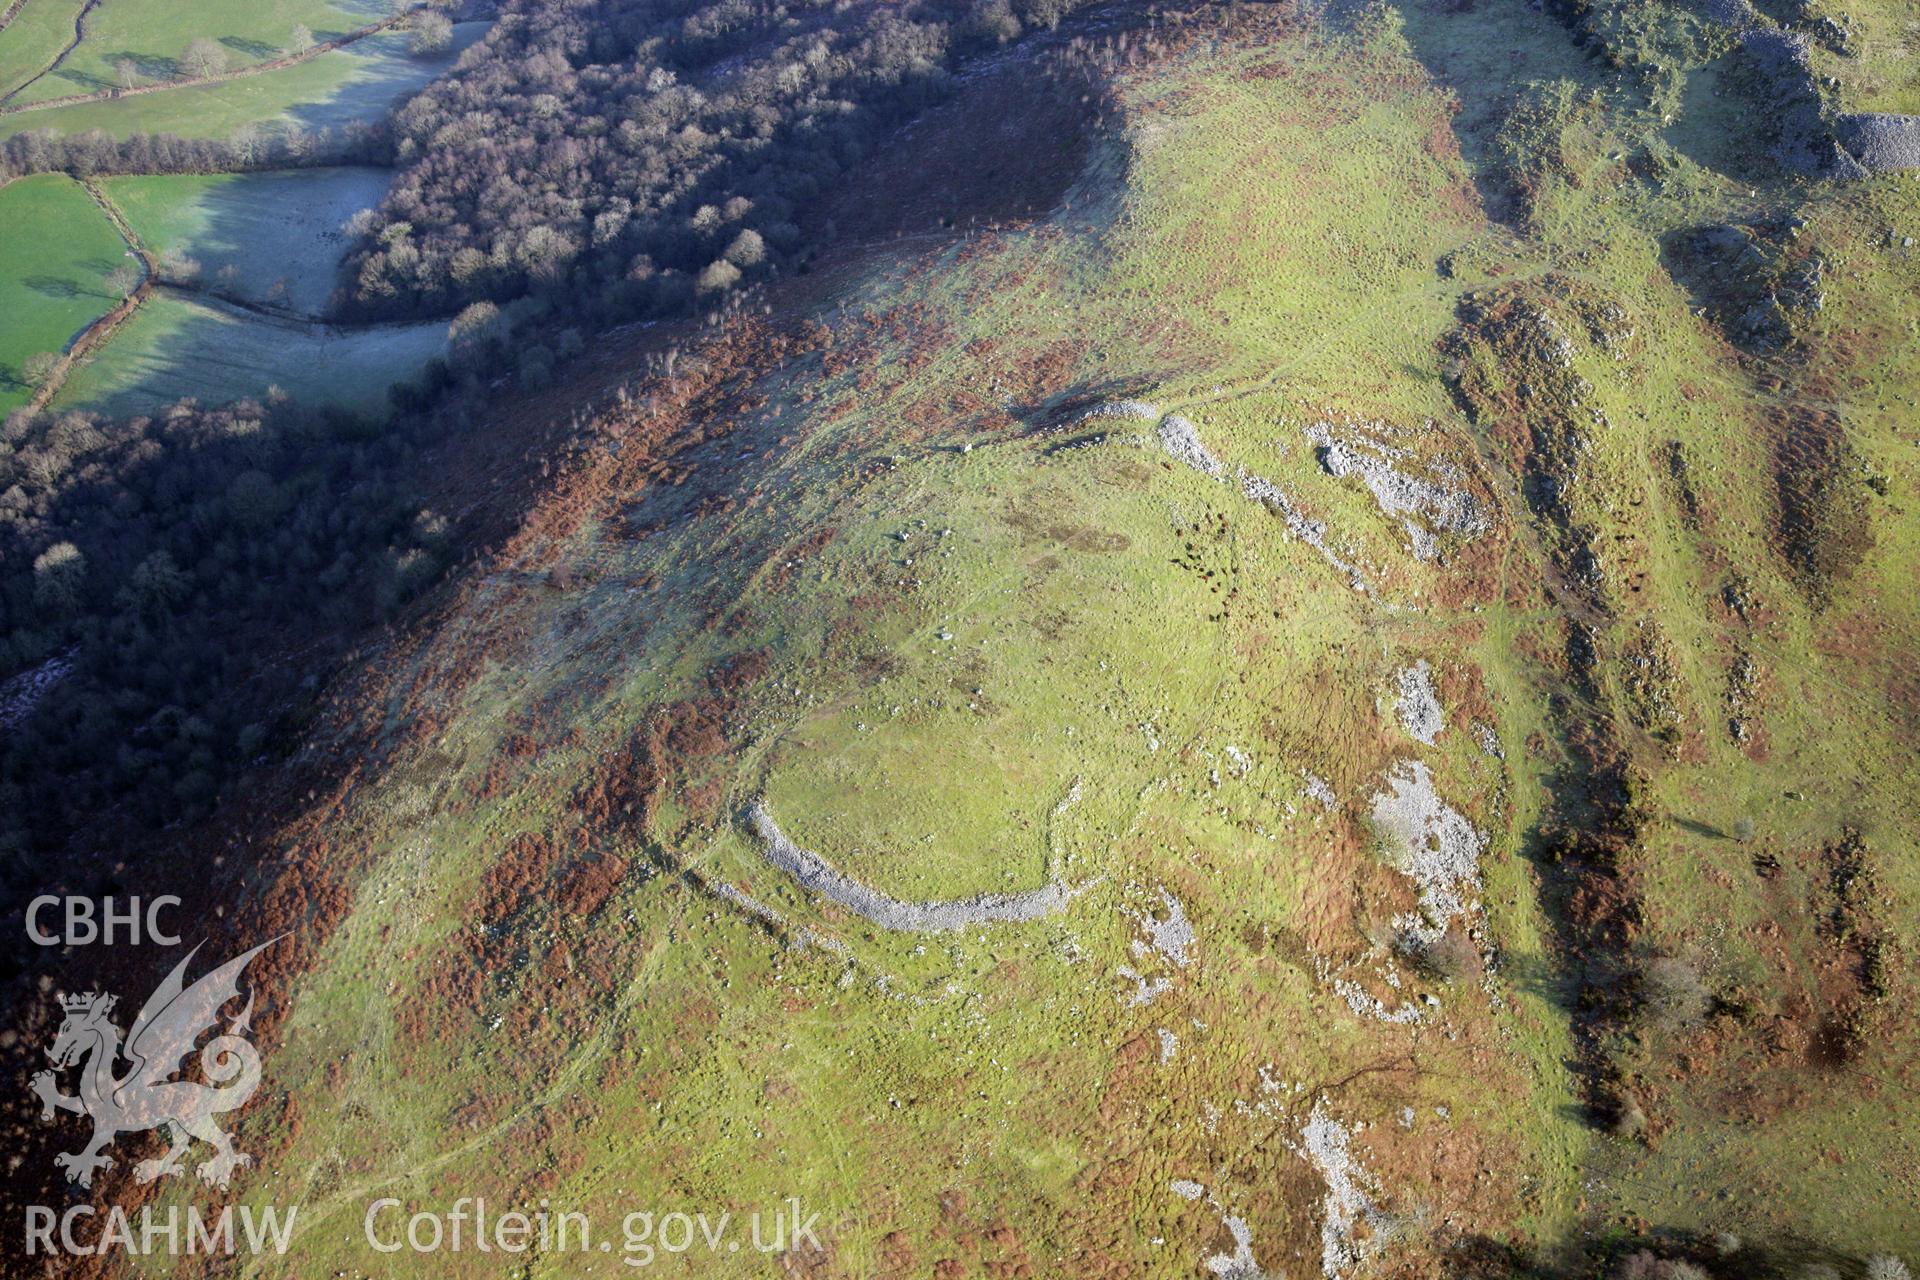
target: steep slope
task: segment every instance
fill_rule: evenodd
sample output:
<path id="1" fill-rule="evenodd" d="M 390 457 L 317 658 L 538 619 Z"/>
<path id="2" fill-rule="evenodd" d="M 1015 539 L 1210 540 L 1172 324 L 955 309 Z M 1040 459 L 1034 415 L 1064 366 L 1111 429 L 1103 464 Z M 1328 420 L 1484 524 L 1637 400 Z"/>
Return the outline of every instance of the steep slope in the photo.
<path id="1" fill-rule="evenodd" d="M 1908 183 L 1813 187 L 1690 158 L 1635 80 L 1583 52 L 1567 22 L 1503 3 L 1312 16 L 1274 9 L 1155 23 L 1111 13 L 1046 73 L 1089 78 L 1084 117 L 1048 114 L 1002 136 L 999 167 L 916 185 L 891 226 L 853 189 L 839 219 L 899 238 L 849 249 L 713 324 L 604 415 L 511 547 L 462 582 L 361 687 L 368 767 L 276 837 L 290 868 L 240 919 L 305 925 L 268 1022 L 273 1097 L 241 1127 L 263 1166 L 240 1197 L 303 1206 L 293 1251 L 243 1274 L 481 1275 L 483 1258 L 370 1253 L 359 1224 L 377 1196 L 444 1213 L 459 1197 L 585 1212 L 607 1233 L 631 1210 L 767 1210 L 793 1196 L 818 1215 L 821 1247 L 785 1251 L 791 1275 L 1493 1274 L 1504 1267 L 1574 1265 L 1666 1229 L 1664 1251 L 1734 1276 L 1804 1257 L 1846 1263 L 1909 1243 L 1914 977 L 1901 930 L 1914 916 L 1915 608 L 1913 262 L 1885 233 L 1920 222 Z M 992 136 L 1036 63 L 1007 60 L 890 147 L 874 172 L 937 173 L 953 139 Z M 617 1274 L 620 1258 L 550 1251 L 519 1260 L 530 1275 Z M 770 1262 L 694 1248 L 696 1273 L 766 1274 Z M 1002 180 L 1043 214 L 991 222 Z"/>

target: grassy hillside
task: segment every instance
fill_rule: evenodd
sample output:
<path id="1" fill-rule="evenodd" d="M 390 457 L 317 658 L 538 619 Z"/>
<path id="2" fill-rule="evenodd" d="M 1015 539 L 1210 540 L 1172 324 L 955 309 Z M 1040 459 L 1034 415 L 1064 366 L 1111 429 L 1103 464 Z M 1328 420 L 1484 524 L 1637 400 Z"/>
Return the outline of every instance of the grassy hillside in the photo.
<path id="1" fill-rule="evenodd" d="M 1839 81 L 1840 96 L 1860 110 L 1914 113 L 1920 112 L 1920 23 L 1908 5 L 1880 2 L 1833 11 L 1833 6 L 1823 6 L 1817 16 L 1834 20 L 1845 37 L 1836 41 L 1828 28 L 1821 28 L 1830 37 L 1815 51 L 1817 70 Z"/>
<path id="2" fill-rule="evenodd" d="M 821 1212 L 827 1253 L 787 1259 L 814 1274 L 1435 1274 L 1448 1265 L 1490 1275 L 1507 1247 L 1548 1266 L 1658 1230 L 1724 1274 L 1758 1274 L 1790 1250 L 1845 1266 L 1910 1243 L 1911 1041 L 1915 684 L 1913 368 L 1902 310 L 1917 268 L 1883 234 L 1914 219 L 1911 183 L 1749 186 L 1704 163 L 1553 18 L 1504 4 L 1318 20 L 1262 12 L 1195 32 L 1140 33 L 1097 65 L 1109 94 L 1087 148 L 1004 132 L 1005 166 L 969 177 L 941 219 L 992 205 L 998 183 L 1054 183 L 1051 214 L 960 234 L 924 224 L 773 293 L 771 315 L 734 317 L 614 412 L 502 560 L 460 584 L 419 638 L 389 654 L 363 712 L 379 761 L 280 837 L 291 867 L 261 916 L 305 921 L 304 972 L 270 1058 L 298 1119 L 254 1117 L 249 1135 L 272 1173 L 246 1194 L 304 1203 L 297 1275 L 374 1266 L 355 1226 L 368 1199 L 568 1206 L 610 1223 L 637 1205 L 755 1209 L 794 1195 Z M 1702 294 L 1697 231 L 1802 218 L 1780 268 L 1827 261 L 1822 306 L 1783 313 L 1784 346 L 1736 342 L 1747 301 Z M 1014 61 L 923 126 L 925 139 L 1001 127 Z M 1041 903 L 1027 919 L 925 934 L 898 922 L 978 909 L 984 893 Z M 612 1274 L 615 1260 L 546 1254 L 528 1275 Z M 447 1275 L 447 1261 L 396 1254 L 380 1274 Z M 808 888 L 790 872 L 809 853 L 843 877 Z M 694 1256 L 696 1273 L 747 1273 L 734 1259 Z"/>
<path id="3" fill-rule="evenodd" d="M 1750 94 L 1664 5 L 1556 16 L 1498 1 L 1327 12 L 1258 8 L 1157 25 L 1114 12 L 1051 61 L 1008 55 L 898 139 L 818 216 L 871 231 L 755 300 L 673 333 L 595 409 L 517 537 L 376 650 L 290 767 L 332 777 L 250 844 L 262 888 L 233 926 L 261 939 L 290 928 L 261 1024 L 274 1103 L 244 1113 L 245 1200 L 303 1206 L 292 1252 L 239 1267 L 257 1276 L 498 1274 L 496 1257 L 372 1253 L 361 1222 L 377 1196 L 444 1214 L 459 1199 L 584 1212 L 610 1250 L 518 1256 L 524 1276 L 619 1275 L 629 1211 L 750 1212 L 801 1199 L 825 1246 L 772 1259 L 692 1248 L 686 1273 L 842 1276 L 1628 1276 L 1865 1274 L 1870 1254 L 1912 1254 L 1917 741 L 1914 297 L 1920 186 L 1899 177 L 1817 185 L 1770 169 L 1762 138 L 1718 127 Z M 1073 118 L 1008 110 L 1035 76 L 1089 77 Z M 88 376 L 151 325 L 174 313 L 146 306 Z M 955 165 L 954 139 L 991 142 L 989 162 Z M 223 328 L 191 358 L 247 349 Z"/>
<path id="4" fill-rule="evenodd" d="M 0 243 L 0 311 L 8 318 L 0 330 L 0 411 L 26 403 L 31 394 L 24 367 L 35 355 L 61 353 L 79 332 L 119 301 L 106 282 L 106 276 L 127 264 L 124 245 L 109 222 L 78 183 L 58 174 L 20 179 L 0 189 L 0 223 L 9 229 Z"/>

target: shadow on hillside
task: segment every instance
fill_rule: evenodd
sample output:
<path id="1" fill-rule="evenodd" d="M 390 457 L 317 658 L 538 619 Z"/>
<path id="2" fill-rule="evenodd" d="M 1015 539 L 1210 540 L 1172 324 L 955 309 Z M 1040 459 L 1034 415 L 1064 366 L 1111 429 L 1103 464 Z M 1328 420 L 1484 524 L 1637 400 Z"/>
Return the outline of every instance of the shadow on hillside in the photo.
<path id="1" fill-rule="evenodd" d="M 1559 963 L 1539 952 L 1504 952 L 1499 953 L 1497 965 L 1500 977 L 1524 994 L 1564 1010 L 1570 1008 L 1576 993 L 1576 987 Z"/>
<path id="2" fill-rule="evenodd" d="M 1081 23 L 1064 23 L 1060 28 L 993 57 L 964 76 L 956 93 L 896 127 L 824 199 L 801 211 L 798 221 L 809 240 L 839 249 L 899 238 L 958 238 L 975 228 L 1001 227 L 1045 217 L 1056 210 L 1085 171 L 1101 117 L 1113 108 L 1101 84 L 1050 63 L 1048 57 L 1082 29 Z M 1110 35 L 1147 26 L 1152 19 L 1147 9 L 1125 6 L 1099 15 Z"/>
<path id="3" fill-rule="evenodd" d="M 491 22 L 456 22 L 448 49 L 427 57 L 415 57 L 407 52 L 408 35 L 399 31 L 381 32 L 321 57 L 354 59 L 351 77 L 326 99 L 296 106 L 286 112 L 287 124 L 311 132 L 324 128 L 341 129 L 349 125 L 382 122 L 406 99 L 449 70 L 462 52 L 484 35 Z"/>
<path id="4" fill-rule="evenodd" d="M 1441 1257 L 1440 1280 L 1569 1280 L 1605 1275 L 1663 1276 L 1689 1274 L 1715 1280 L 1801 1280 L 1806 1276 L 1859 1274 L 1866 1260 L 1808 1241 L 1787 1228 L 1758 1233 L 1743 1225 L 1730 1253 L 1727 1247 L 1730 1238 L 1720 1232 L 1662 1226 L 1642 1220 L 1635 1228 L 1623 1226 L 1602 1233 L 1578 1226 L 1557 1236 L 1533 1239 L 1523 1248 L 1511 1240 L 1473 1233 L 1456 1238 Z M 1687 1273 L 1661 1265 L 1675 1262 L 1687 1264 Z"/>
<path id="5" fill-rule="evenodd" d="M 1499 149 L 1499 133 L 1527 86 L 1567 80 L 1582 93 L 1607 83 L 1607 76 L 1579 46 L 1564 25 L 1540 9 L 1515 0 L 1460 0 L 1448 4 L 1432 0 L 1402 0 L 1396 4 L 1411 51 L 1435 83 L 1452 92 L 1460 106 L 1451 124 L 1462 155 L 1487 215 L 1495 221 L 1511 221 L 1523 208 L 1515 174 Z"/>
<path id="6" fill-rule="evenodd" d="M 280 390 L 308 406 L 334 405 L 382 417 L 388 409 L 387 388 L 414 376 L 425 363 L 444 349 L 445 325 L 430 321 L 409 325 L 338 329 L 255 313 L 202 293 L 162 288 L 147 300 L 133 318 L 75 372 L 55 404 L 58 409 L 84 408 L 116 418 L 151 414 L 185 399 L 212 406 L 236 399 L 267 397 Z"/>
<path id="7" fill-rule="evenodd" d="M 1040 401 L 1010 404 L 1007 411 L 1031 432 L 1044 433 L 1063 429 L 1102 404 L 1140 399 L 1144 389 L 1171 380 L 1179 371 L 1168 367 L 1121 379 L 1083 380 L 1070 385 Z M 1109 425 L 1119 425 L 1124 419 L 1109 419 Z M 1052 447 L 1059 448 L 1073 443 L 1066 441 Z M 1135 426 L 1151 425 L 1136 421 Z"/>
<path id="8" fill-rule="evenodd" d="M 314 320 L 328 319 L 340 284 L 339 265 L 352 242 L 344 226 L 358 211 L 379 205 L 391 182 L 391 170 L 363 165 L 268 171 L 239 175 L 214 185 L 192 184 L 205 224 L 195 233 L 145 247 L 157 256 L 181 255 L 198 264 L 196 283 L 243 302 L 268 306 Z"/>
<path id="9" fill-rule="evenodd" d="M 389 171 L 363 166 L 246 173 L 209 187 L 183 178 L 184 190 L 197 191 L 203 224 L 193 233 L 171 242 L 144 245 L 155 257 L 174 256 L 197 263 L 193 291 L 160 290 L 77 371 L 57 403 L 63 408 L 86 408 L 116 416 L 150 414 L 185 397 L 210 405 L 238 397 L 266 395 L 275 385 L 315 402 L 343 402 L 363 410 L 384 411 L 387 385 L 410 376 L 440 347 L 440 335 L 415 328 L 363 330 L 363 340 L 307 322 L 325 319 L 339 284 L 339 264 L 350 242 L 343 225 L 356 211 L 379 203 L 390 181 Z M 75 289 L 72 282 L 36 277 L 28 286 Z"/>

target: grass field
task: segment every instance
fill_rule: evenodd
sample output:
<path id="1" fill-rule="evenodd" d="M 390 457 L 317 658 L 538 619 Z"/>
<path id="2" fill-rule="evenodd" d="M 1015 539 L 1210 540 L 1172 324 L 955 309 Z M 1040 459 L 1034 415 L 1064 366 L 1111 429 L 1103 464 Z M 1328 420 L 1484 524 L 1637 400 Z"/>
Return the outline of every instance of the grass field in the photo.
<path id="1" fill-rule="evenodd" d="M 32 392 L 22 379 L 22 365 L 37 353 L 60 353 L 85 325 L 109 310 L 118 299 L 110 294 L 103 277 L 127 263 L 123 241 L 80 185 L 65 176 L 47 175 L 18 180 L 0 189 L 0 307 L 0 412 L 25 403 Z"/>
<path id="2" fill-rule="evenodd" d="M 149 299 L 114 335 L 111 341 L 75 369 L 54 401 L 54 408 L 84 407 L 119 416 L 148 412 L 182 397 L 212 403 L 265 394 L 276 385 L 304 403 L 384 410 L 388 386 L 413 374 L 445 345 L 445 325 L 435 324 L 344 332 L 284 324 L 164 291 Z"/>
<path id="3" fill-rule="evenodd" d="M 212 38 L 226 52 L 229 70 L 281 56 L 295 24 L 307 27 L 317 42 L 327 40 L 390 15 L 391 8 L 374 0 L 264 0 L 209 0 L 186 5 L 157 0 L 103 0 L 87 17 L 85 37 L 53 70 L 21 91 L 9 105 L 120 87 L 116 67 L 123 59 L 136 65 L 139 85 L 167 81 L 180 76 L 179 56 L 194 38 Z M 6 51 L 19 19 L 0 35 L 0 66 L 10 61 Z M 66 7 L 58 0 L 28 0 L 23 17 L 43 4 L 56 11 Z M 56 51 L 73 35 L 70 13 L 61 39 Z"/>
<path id="4" fill-rule="evenodd" d="M 1893 0 L 1868 0 L 1863 4 L 1847 6 L 1844 12 L 1852 34 L 1847 46 L 1852 56 L 1842 56 L 1819 44 L 1812 53 L 1818 73 L 1837 79 L 1841 98 L 1857 110 L 1920 114 L 1920 20 L 1910 5 Z"/>
<path id="5" fill-rule="evenodd" d="M 335 286 L 338 263 L 347 242 L 341 227 L 356 211 L 378 204 L 392 179 L 389 171 L 369 168 L 338 168 L 238 175 L 135 176 L 105 179 L 101 185 L 146 249 L 157 256 L 177 252 L 201 264 L 200 282 L 253 301 L 268 303 L 309 316 L 323 315 Z"/>
<path id="6" fill-rule="evenodd" d="M 52 63 L 73 38 L 75 21 L 86 0 L 29 0 L 0 34 L 0 98 L 20 89 Z"/>
<path id="7" fill-rule="evenodd" d="M 221 83 L 188 86 L 116 100 L 24 111 L 0 117 L 0 137 L 40 128 L 70 134 L 100 129 L 121 140 L 136 133 L 171 133 L 185 137 L 225 138 L 244 125 L 302 129 L 340 128 L 351 123 L 381 119 L 396 99 L 418 89 L 446 70 L 461 50 L 484 34 L 487 23 L 456 23 L 451 49 L 430 59 L 414 58 L 407 53 L 407 34 L 389 31 L 280 70 Z"/>

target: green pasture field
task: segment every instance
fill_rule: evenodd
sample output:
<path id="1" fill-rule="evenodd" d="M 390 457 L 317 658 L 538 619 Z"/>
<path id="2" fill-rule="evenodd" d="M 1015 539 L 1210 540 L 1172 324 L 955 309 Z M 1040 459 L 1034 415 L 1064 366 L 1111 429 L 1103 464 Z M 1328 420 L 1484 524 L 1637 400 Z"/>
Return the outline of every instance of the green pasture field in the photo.
<path id="1" fill-rule="evenodd" d="M 167 0 L 103 0 L 86 17 L 84 38 L 51 69 L 12 98 L 11 105 L 120 87 L 117 65 L 124 60 L 135 64 L 138 85 L 180 78 L 180 55 L 194 38 L 210 38 L 222 47 L 229 71 L 284 55 L 294 25 L 306 26 L 316 42 L 337 37 L 391 15 L 391 8 L 374 0 L 348 0 L 338 4 L 320 0 L 196 0 L 192 3 L 172 3 Z M 65 7 L 60 0 L 28 0 L 22 16 L 43 4 L 57 11 Z M 70 15 L 57 51 L 73 36 Z M 0 32 L 0 50 L 5 48 L 12 31 Z"/>
<path id="2" fill-rule="evenodd" d="M 125 246 L 109 221 L 77 183 L 61 174 L 21 178 L 0 189 L 0 310 L 0 412 L 27 402 L 32 390 L 22 379 L 24 362 L 39 353 L 61 353 L 79 332 L 116 303 L 103 278 L 128 262 Z"/>
<path id="3" fill-rule="evenodd" d="M 74 37 L 74 24 L 86 0 L 29 0 L 0 33 L 0 98 L 20 89 L 53 64 Z"/>
<path id="4" fill-rule="evenodd" d="M 415 58 L 407 52 L 408 35 L 402 31 L 384 32 L 292 66 L 229 81 L 187 86 L 112 100 L 23 111 L 0 116 L 0 137 L 41 129 L 70 134 L 100 129 L 120 140 L 138 133 L 171 133 L 182 137 L 225 138 L 243 126 L 314 130 L 382 119 L 394 102 L 444 73 L 461 50 L 485 33 L 486 22 L 456 23 L 450 49 L 431 58 Z"/>

